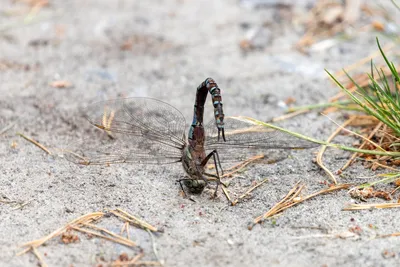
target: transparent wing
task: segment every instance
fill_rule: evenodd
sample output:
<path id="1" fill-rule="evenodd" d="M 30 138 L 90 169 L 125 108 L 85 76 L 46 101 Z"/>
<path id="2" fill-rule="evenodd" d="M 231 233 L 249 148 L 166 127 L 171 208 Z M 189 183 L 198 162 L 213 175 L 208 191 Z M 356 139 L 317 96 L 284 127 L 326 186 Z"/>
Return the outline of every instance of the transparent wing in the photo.
<path id="1" fill-rule="evenodd" d="M 63 151 L 63 156 L 69 161 L 77 164 L 86 165 L 103 165 L 121 163 L 152 164 L 167 164 L 181 161 L 181 151 L 175 148 L 168 146 L 159 142 L 142 137 L 135 137 L 134 135 L 128 143 L 126 139 L 116 137 L 118 138 L 111 139 L 107 137 L 95 139 L 86 139 L 68 146 Z"/>
<path id="2" fill-rule="evenodd" d="M 94 126 L 112 133 L 120 133 L 132 136 L 142 136 L 148 139 L 158 141 L 167 145 L 180 148 L 185 144 L 184 136 L 185 126 L 185 120 L 183 115 L 177 109 L 166 103 L 152 98 L 125 98 L 94 103 L 90 105 L 83 110 L 85 116 Z"/>
<path id="3" fill-rule="evenodd" d="M 252 155 L 260 154 L 264 154 L 268 160 L 277 160 L 288 155 L 281 150 L 302 149 L 316 147 L 318 145 L 308 141 L 300 139 L 286 133 L 269 128 L 257 125 L 249 121 L 240 120 L 235 117 L 226 117 L 224 120 L 224 125 L 226 141 L 225 143 L 221 138 L 218 142 L 218 130 L 215 125 L 215 121 L 212 121 L 205 126 L 206 135 L 205 148 L 208 152 L 216 149 L 219 153 L 221 161 L 238 160 L 242 160 L 247 158 Z M 282 152 L 277 152 L 276 150 L 280 150 Z"/>
<path id="4" fill-rule="evenodd" d="M 185 120 L 182 114 L 175 108 L 161 101 L 149 98 L 127 98 L 98 102 L 90 105 L 83 110 L 84 115 L 90 123 L 107 133 L 108 137 L 102 139 L 97 137 L 78 142 L 64 149 L 64 156 L 70 161 L 84 165 L 95 164 L 130 163 L 155 164 L 160 164 L 180 161 L 181 157 L 181 151 L 185 144 L 184 136 L 185 124 Z"/>

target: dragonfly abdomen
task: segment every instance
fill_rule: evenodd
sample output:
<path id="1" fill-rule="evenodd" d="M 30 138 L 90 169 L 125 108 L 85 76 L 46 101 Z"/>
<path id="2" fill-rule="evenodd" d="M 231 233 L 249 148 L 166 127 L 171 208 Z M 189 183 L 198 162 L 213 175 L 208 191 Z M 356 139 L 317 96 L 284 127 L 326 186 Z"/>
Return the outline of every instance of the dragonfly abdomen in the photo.
<path id="1" fill-rule="evenodd" d="M 221 91 L 216 82 L 212 78 L 208 78 L 199 85 L 196 92 L 196 96 L 194 108 L 194 114 L 192 123 L 190 128 L 188 137 L 190 141 L 196 141 L 194 143 L 204 143 L 204 135 L 198 135 L 195 130 L 197 127 L 202 128 L 203 122 L 204 111 L 204 107 L 208 91 L 212 97 L 212 102 L 214 109 L 214 114 L 216 125 L 218 129 L 218 133 L 222 132 L 223 139 L 225 140 L 223 128 L 224 128 L 224 117 L 222 101 Z"/>

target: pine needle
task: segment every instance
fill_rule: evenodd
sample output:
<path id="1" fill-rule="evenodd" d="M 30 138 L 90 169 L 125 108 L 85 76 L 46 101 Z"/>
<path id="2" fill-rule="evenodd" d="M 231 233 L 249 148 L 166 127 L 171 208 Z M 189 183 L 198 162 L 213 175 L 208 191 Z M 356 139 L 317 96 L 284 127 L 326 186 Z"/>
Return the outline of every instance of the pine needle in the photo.
<path id="1" fill-rule="evenodd" d="M 363 141 L 363 142 L 359 147 L 359 149 L 363 149 L 366 144 L 368 143 L 367 140 L 369 140 L 373 137 L 376 133 L 383 125 L 383 124 L 381 121 L 371 132 L 367 138 L 368 139 Z M 359 154 L 360 153 L 353 153 L 352 157 L 345 163 L 343 167 L 341 167 L 340 171 L 343 171 L 353 163 L 356 158 Z"/>
<path id="2" fill-rule="evenodd" d="M 258 217 L 253 220 L 252 224 L 247 227 L 250 231 L 256 224 L 260 223 L 266 219 L 271 217 L 293 206 L 319 195 L 329 193 L 335 191 L 349 188 L 351 184 L 341 184 L 330 187 L 311 194 L 307 196 L 303 197 L 299 197 L 300 194 L 305 187 L 305 184 L 302 184 L 299 180 L 295 185 L 288 193 L 283 199 L 276 204 L 269 210 L 265 214 Z"/>
<path id="3" fill-rule="evenodd" d="M 245 193 L 240 196 L 234 201 L 232 202 L 231 200 L 231 205 L 234 206 L 241 200 L 244 198 L 254 190 L 269 180 L 266 177 L 264 180 L 260 182 L 253 186 L 245 192 Z"/>
<path id="4" fill-rule="evenodd" d="M 351 204 L 342 209 L 348 211 L 358 210 L 371 209 L 379 209 L 394 208 L 398 208 L 400 207 L 400 203 L 374 203 L 370 204 Z"/>
<path id="5" fill-rule="evenodd" d="M 317 155 L 316 160 L 318 165 L 324 170 L 334 183 L 336 186 L 337 182 L 337 181 L 333 173 L 323 164 L 322 157 L 327 148 L 327 146 L 325 145 L 323 145 Z M 352 122 L 355 118 L 356 117 L 352 117 L 349 119 L 340 126 L 330 135 L 326 141 L 330 143 L 341 131 L 341 130 Z"/>
<path id="6" fill-rule="evenodd" d="M 147 229 L 153 232 L 158 232 L 159 230 L 155 227 L 142 220 L 139 219 L 125 211 L 121 209 L 117 208 L 116 210 L 110 210 L 110 212 L 118 217 L 139 227 L 145 229 Z"/>
<path id="7" fill-rule="evenodd" d="M 37 146 L 48 154 L 51 155 L 53 154 L 44 146 L 38 142 L 34 140 L 33 139 L 26 136 L 21 133 L 17 133 L 17 135 L 21 136 L 21 137 Z"/>

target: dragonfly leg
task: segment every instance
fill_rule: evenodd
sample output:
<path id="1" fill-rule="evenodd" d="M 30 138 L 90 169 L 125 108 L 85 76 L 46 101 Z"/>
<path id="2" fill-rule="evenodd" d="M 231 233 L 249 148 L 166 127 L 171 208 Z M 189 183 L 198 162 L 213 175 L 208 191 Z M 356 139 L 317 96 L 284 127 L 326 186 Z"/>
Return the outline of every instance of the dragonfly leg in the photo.
<path id="1" fill-rule="evenodd" d="M 205 166 L 211 157 L 213 157 L 215 167 L 216 171 L 217 184 L 214 194 L 215 197 L 217 194 L 219 184 L 221 183 L 220 178 L 218 167 L 220 168 L 222 174 L 223 176 L 223 170 L 220 162 L 219 155 L 217 151 L 218 150 L 213 150 L 213 151 L 209 153 L 203 161 L 202 160 L 201 166 Z"/>
<path id="2" fill-rule="evenodd" d="M 183 187 L 182 182 L 182 181 L 189 180 L 188 178 L 183 178 L 185 179 L 180 179 L 176 181 L 179 183 L 179 184 L 184 195 L 184 198 L 186 198 L 190 200 L 191 201 L 196 202 L 196 201 L 187 195 Z"/>
<path id="3" fill-rule="evenodd" d="M 224 128 L 218 128 L 218 142 L 220 139 L 220 134 L 222 131 L 222 138 L 225 143 L 226 141 L 226 140 L 224 132 Z"/>
<path id="4" fill-rule="evenodd" d="M 214 163 L 218 177 L 219 175 L 218 168 L 216 167 L 219 167 L 223 176 L 224 173 L 220 162 L 218 151 L 216 150 L 214 150 L 208 154 L 201 163 L 201 166 L 204 167 L 212 156 L 214 160 Z"/>
<path id="5" fill-rule="evenodd" d="M 183 181 L 187 179 L 180 179 L 176 181 L 179 183 L 179 184 L 183 193 L 185 198 L 187 198 L 187 195 L 183 187 L 182 182 Z"/>
<path id="6" fill-rule="evenodd" d="M 219 157 L 218 151 L 216 150 L 212 151 L 214 152 L 213 157 L 214 155 L 214 162 L 216 162 L 215 159 L 215 155 L 217 160 L 217 161 L 221 171 L 221 174 L 224 175 L 224 172 L 222 167 L 221 164 Z M 224 132 L 224 131 L 222 131 L 224 139 L 225 141 Z"/>

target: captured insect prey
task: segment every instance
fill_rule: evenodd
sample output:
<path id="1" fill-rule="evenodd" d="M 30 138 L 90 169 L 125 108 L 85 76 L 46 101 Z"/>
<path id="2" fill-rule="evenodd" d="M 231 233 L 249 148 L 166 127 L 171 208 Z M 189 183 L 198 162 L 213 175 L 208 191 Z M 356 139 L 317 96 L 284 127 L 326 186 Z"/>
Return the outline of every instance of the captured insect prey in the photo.
<path id="1" fill-rule="evenodd" d="M 193 120 L 190 126 L 187 139 L 185 133 L 186 122 L 181 112 L 174 107 L 157 99 L 137 97 L 98 102 L 88 106 L 84 111 L 86 117 L 91 124 L 105 131 L 110 137 L 105 141 L 88 149 L 82 147 L 77 150 L 66 150 L 65 156 L 68 160 L 78 164 L 87 165 L 103 165 L 119 163 L 154 164 L 165 164 L 181 162 L 186 173 L 187 177 L 178 181 L 183 191 L 183 184 L 190 193 L 200 194 L 209 182 L 216 182 L 215 195 L 223 173 L 222 164 L 242 160 L 244 155 L 249 155 L 262 152 L 268 158 L 267 150 L 272 149 L 280 150 L 316 147 L 313 143 L 297 138 L 283 132 L 274 130 L 243 120 L 233 117 L 225 117 L 223 110 L 221 91 L 216 82 L 212 78 L 208 78 L 198 86 L 195 99 Z M 203 123 L 204 106 L 209 92 L 210 93 L 214 110 L 214 119 L 207 124 Z M 208 162 L 213 162 L 215 173 L 208 173 L 205 167 Z"/>

